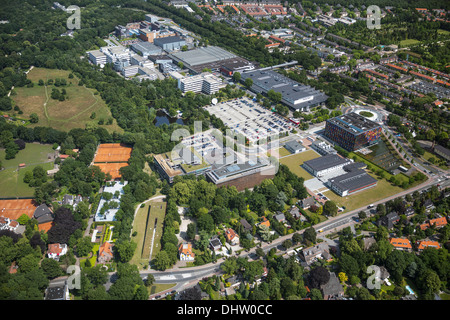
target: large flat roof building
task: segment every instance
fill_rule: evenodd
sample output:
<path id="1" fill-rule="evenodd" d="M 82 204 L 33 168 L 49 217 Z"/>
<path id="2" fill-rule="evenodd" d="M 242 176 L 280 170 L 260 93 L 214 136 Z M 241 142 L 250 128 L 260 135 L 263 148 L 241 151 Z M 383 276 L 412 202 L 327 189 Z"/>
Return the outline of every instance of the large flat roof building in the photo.
<path id="1" fill-rule="evenodd" d="M 341 196 L 347 196 L 355 193 L 361 191 L 365 190 L 372 187 L 375 187 L 377 183 L 377 179 L 371 176 L 361 169 L 352 169 L 352 170 L 342 175 L 333 178 L 328 181 L 331 189 L 335 192 Z"/>
<path id="2" fill-rule="evenodd" d="M 317 177 L 320 177 L 334 171 L 341 169 L 345 166 L 350 164 L 352 161 L 346 158 L 341 157 L 336 154 L 329 154 L 324 156 L 303 162 L 303 167 L 313 175 Z"/>
<path id="3" fill-rule="evenodd" d="M 180 62 L 193 73 L 201 73 L 206 68 L 213 71 L 220 70 L 229 75 L 237 71 L 241 72 L 245 70 L 250 70 L 254 68 L 253 64 L 245 59 L 238 56 L 219 47 L 213 46 L 209 46 L 207 47 L 200 47 L 187 51 L 174 53 L 170 55 L 175 61 Z"/>
<path id="4" fill-rule="evenodd" d="M 303 85 L 280 74 L 273 70 L 267 69 L 260 69 L 252 71 L 241 73 L 242 82 L 249 78 L 253 80 L 252 90 L 258 93 L 268 94 L 266 93 L 271 90 L 282 94 L 282 98 L 281 102 L 285 104 L 294 110 L 306 111 L 310 108 L 324 104 L 328 97 L 324 93 L 309 86 Z"/>
<path id="5" fill-rule="evenodd" d="M 324 135 L 341 147 L 349 151 L 353 151 L 376 144 L 378 143 L 381 137 L 382 129 L 381 125 L 362 116 L 354 112 L 352 112 L 347 114 L 332 118 L 327 120 L 326 123 Z"/>
<path id="6" fill-rule="evenodd" d="M 154 44 L 160 47 L 164 50 L 169 51 L 180 50 L 185 44 L 186 46 L 186 41 L 182 37 L 176 36 L 169 36 L 167 37 L 163 37 L 154 39 Z"/>
<path id="7" fill-rule="evenodd" d="M 149 42 L 139 42 L 131 45 L 131 49 L 135 52 L 144 57 L 148 57 L 150 55 L 159 55 L 162 53 L 162 49 L 154 44 L 153 44 Z"/>

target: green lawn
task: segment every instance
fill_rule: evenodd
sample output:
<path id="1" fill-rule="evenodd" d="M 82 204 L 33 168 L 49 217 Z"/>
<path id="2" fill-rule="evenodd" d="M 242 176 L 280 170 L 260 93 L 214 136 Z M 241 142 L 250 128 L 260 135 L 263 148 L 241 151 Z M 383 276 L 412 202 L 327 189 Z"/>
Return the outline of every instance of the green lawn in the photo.
<path id="1" fill-rule="evenodd" d="M 415 39 L 405 39 L 407 40 L 402 40 L 400 41 L 400 45 L 403 47 L 405 47 L 418 44 L 420 43 L 420 41 Z"/>
<path id="2" fill-rule="evenodd" d="M 53 169 L 53 162 L 48 160 L 47 153 L 53 153 L 52 145 L 48 145 L 33 143 L 27 143 L 25 149 L 19 151 L 14 159 L 5 160 L 5 153 L 4 149 L 0 149 L 0 160 L 5 170 L 0 171 L 0 198 L 29 197 L 33 197 L 34 193 L 34 188 L 29 187 L 23 180 L 24 176 L 27 171 L 31 171 L 35 167 L 39 165 L 43 167 L 46 170 Z M 21 163 L 25 163 L 27 167 L 18 170 L 18 165 Z"/>
<path id="3" fill-rule="evenodd" d="M 313 178 L 306 170 L 300 166 L 306 161 L 320 157 L 321 156 L 312 150 L 308 150 L 303 152 L 296 154 L 289 155 L 280 159 L 280 163 L 288 166 L 290 170 L 298 176 L 303 178 L 306 180 Z"/>
<path id="4" fill-rule="evenodd" d="M 155 219 L 158 219 L 156 231 L 153 245 L 152 258 L 160 251 L 160 240 L 163 230 L 163 224 L 166 208 L 166 202 L 155 202 L 147 202 L 146 205 L 138 210 L 134 221 L 133 232 L 137 231 L 137 235 L 132 240 L 137 243 L 137 247 L 131 263 L 139 266 L 140 268 L 148 264 L 150 259 L 150 249 L 154 228 Z M 151 207 L 149 216 L 148 214 L 149 206 Z"/>

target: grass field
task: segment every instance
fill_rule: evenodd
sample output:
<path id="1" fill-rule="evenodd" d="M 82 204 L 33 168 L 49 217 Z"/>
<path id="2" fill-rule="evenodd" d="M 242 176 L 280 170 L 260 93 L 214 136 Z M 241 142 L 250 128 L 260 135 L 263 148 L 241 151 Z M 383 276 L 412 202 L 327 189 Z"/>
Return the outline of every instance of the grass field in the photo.
<path id="1" fill-rule="evenodd" d="M 359 192 L 353 195 L 342 197 L 331 191 L 324 192 L 325 196 L 336 203 L 339 207 L 346 206 L 345 212 L 348 212 L 358 208 L 366 206 L 372 203 L 403 191 L 405 189 L 392 185 L 388 180 L 382 179 L 378 181 L 377 186 L 364 191 Z M 371 174 L 373 177 L 377 178 L 375 175 Z"/>
<path id="2" fill-rule="evenodd" d="M 53 162 L 48 160 L 47 154 L 54 152 L 51 145 L 46 145 L 34 143 L 27 143 L 25 149 L 19 151 L 17 154 L 15 159 L 5 160 L 5 152 L 2 148 L 0 151 L 0 159 L 5 170 L 0 171 L 0 198 L 29 197 L 33 197 L 34 193 L 34 188 L 29 187 L 23 180 L 25 172 L 32 170 L 36 166 L 41 165 L 46 170 L 53 169 Z M 27 167 L 17 170 L 20 163 L 25 163 Z"/>
<path id="3" fill-rule="evenodd" d="M 420 41 L 415 39 L 405 39 L 407 40 L 402 40 L 400 41 L 400 45 L 403 47 L 405 47 L 418 44 L 420 43 Z"/>
<path id="4" fill-rule="evenodd" d="M 95 95 L 95 90 L 87 88 L 83 86 L 78 86 L 79 79 L 75 77 L 71 79 L 68 78 L 70 71 L 40 68 L 34 68 L 26 75 L 34 84 L 33 88 L 23 87 L 15 88 L 16 95 L 12 96 L 15 103 L 24 113 L 17 116 L 26 119 L 33 113 L 36 113 L 39 118 L 39 122 L 30 126 L 49 126 L 62 131 L 68 131 L 74 128 L 84 128 L 88 124 L 95 124 L 106 129 L 110 132 L 117 131 L 122 133 L 122 129 L 117 125 L 115 119 L 111 125 L 98 125 L 98 121 L 102 118 L 105 122 L 112 117 L 109 109 L 99 95 Z M 57 89 L 66 89 L 68 99 L 64 101 L 55 100 L 50 97 L 54 85 L 39 86 L 37 82 L 41 79 L 45 81 L 57 78 L 66 79 L 68 85 Z M 96 115 L 95 119 L 89 118 L 94 111 Z M 13 115 L 13 110 L 9 115 Z"/>
<path id="5" fill-rule="evenodd" d="M 153 241 L 152 259 L 160 250 L 160 239 L 162 235 L 164 218 L 166 209 L 166 202 L 155 201 L 146 203 L 144 207 L 139 208 L 134 221 L 133 232 L 137 232 L 136 237 L 132 240 L 137 243 L 137 247 L 131 263 L 139 266 L 140 268 L 148 264 L 150 259 L 150 248 L 153 236 L 155 219 L 158 219 L 156 228 L 154 242 Z M 151 206 L 150 213 L 149 210 L 149 206 Z"/>
<path id="6" fill-rule="evenodd" d="M 306 180 L 313 178 L 307 171 L 300 166 L 303 162 L 320 157 L 321 156 L 312 150 L 308 150 L 303 152 L 296 154 L 289 155 L 280 159 L 280 163 L 288 166 L 290 170 L 298 176 L 303 178 Z"/>

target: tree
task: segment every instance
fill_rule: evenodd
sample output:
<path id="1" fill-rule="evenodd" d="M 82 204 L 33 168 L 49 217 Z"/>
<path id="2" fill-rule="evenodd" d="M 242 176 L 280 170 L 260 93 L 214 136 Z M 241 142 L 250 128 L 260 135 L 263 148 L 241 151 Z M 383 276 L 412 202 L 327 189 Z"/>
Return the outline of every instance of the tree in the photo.
<path id="1" fill-rule="evenodd" d="M 344 272 L 340 272 L 338 275 L 339 278 L 342 283 L 346 283 L 344 282 L 348 281 L 348 277 Z"/>
<path id="2" fill-rule="evenodd" d="M 44 258 L 41 263 L 41 267 L 44 272 L 49 279 L 53 279 L 60 276 L 64 275 L 64 272 L 57 261 L 53 259 L 49 258 Z"/>
<path id="3" fill-rule="evenodd" d="M 323 300 L 323 296 L 320 290 L 316 288 L 312 288 L 310 292 L 310 296 L 311 300 Z"/>
<path id="4" fill-rule="evenodd" d="M 117 254 L 118 261 L 123 262 L 121 263 L 129 262 L 132 258 L 136 249 L 137 245 L 135 242 L 131 241 L 123 240 L 124 241 L 117 242 L 115 246 L 114 247 Z"/>
<path id="5" fill-rule="evenodd" d="M 93 248 L 93 244 L 90 237 L 84 237 L 77 240 L 76 251 L 78 257 L 81 257 L 86 256 L 90 253 Z"/>
<path id="6" fill-rule="evenodd" d="M 37 123 L 39 122 L 39 118 L 37 114 L 36 113 L 32 113 L 31 115 L 30 113 L 30 123 Z"/>
<path id="7" fill-rule="evenodd" d="M 309 274 L 308 281 L 310 288 L 314 288 L 319 289 L 321 285 L 328 283 L 328 282 L 330 278 L 330 274 L 327 269 L 321 266 L 318 266 L 311 270 Z"/>
<path id="8" fill-rule="evenodd" d="M 253 84 L 253 80 L 250 78 L 246 78 L 244 82 L 244 86 L 245 85 L 247 89 L 250 89 L 251 88 Z"/>
<path id="9" fill-rule="evenodd" d="M 333 201 L 329 200 L 327 200 L 324 205 L 323 208 L 323 213 L 326 215 L 331 216 L 333 217 L 337 215 L 338 211 L 337 205 Z"/>
<path id="10" fill-rule="evenodd" d="M 304 230 L 303 236 L 304 240 L 306 240 L 312 243 L 316 243 L 316 236 L 317 234 L 314 228 L 312 227 L 310 227 Z"/>
<path id="11" fill-rule="evenodd" d="M 197 226 L 199 230 L 203 230 L 207 232 L 212 232 L 214 229 L 214 221 L 211 215 L 207 214 L 203 214 L 197 221 Z"/>
<path id="12" fill-rule="evenodd" d="M 159 251 L 161 252 L 158 252 L 153 261 L 153 263 L 156 269 L 164 271 L 165 270 L 171 266 L 171 260 L 167 252 L 163 250 Z"/>
<path id="13" fill-rule="evenodd" d="M 233 80 L 235 83 L 239 83 L 241 79 L 241 74 L 238 72 L 234 72 L 233 75 Z"/>

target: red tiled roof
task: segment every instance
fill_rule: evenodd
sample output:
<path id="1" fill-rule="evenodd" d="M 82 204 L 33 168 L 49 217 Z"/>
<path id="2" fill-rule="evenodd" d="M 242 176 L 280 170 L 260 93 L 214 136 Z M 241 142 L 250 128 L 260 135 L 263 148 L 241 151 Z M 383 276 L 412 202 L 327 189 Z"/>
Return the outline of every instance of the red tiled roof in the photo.
<path id="1" fill-rule="evenodd" d="M 394 247 L 399 248 L 407 248 L 411 249 L 412 247 L 410 242 L 408 239 L 398 238 L 392 238 L 391 237 L 390 242 Z"/>

